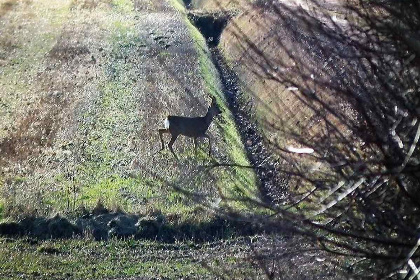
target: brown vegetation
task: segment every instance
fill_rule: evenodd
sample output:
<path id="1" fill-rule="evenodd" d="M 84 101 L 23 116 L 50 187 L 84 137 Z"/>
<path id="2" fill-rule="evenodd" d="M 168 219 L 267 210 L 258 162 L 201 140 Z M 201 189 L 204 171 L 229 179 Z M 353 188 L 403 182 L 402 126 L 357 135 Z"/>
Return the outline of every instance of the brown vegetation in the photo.
<path id="1" fill-rule="evenodd" d="M 5 15 L 11 10 L 13 9 L 13 8 L 16 4 L 17 0 L 10 0 L 5 2 L 0 5 L 0 17 L 4 16 Z"/>
<path id="2" fill-rule="evenodd" d="M 18 124 L 14 132 L 0 142 L 0 165 L 5 166 L 18 162 L 26 161 L 30 156 L 37 156 L 47 147 L 51 147 L 60 122 L 57 118 L 58 113 L 62 111 L 59 109 L 53 110 L 43 102 L 35 109 L 34 109 L 26 115 L 22 121 Z"/>

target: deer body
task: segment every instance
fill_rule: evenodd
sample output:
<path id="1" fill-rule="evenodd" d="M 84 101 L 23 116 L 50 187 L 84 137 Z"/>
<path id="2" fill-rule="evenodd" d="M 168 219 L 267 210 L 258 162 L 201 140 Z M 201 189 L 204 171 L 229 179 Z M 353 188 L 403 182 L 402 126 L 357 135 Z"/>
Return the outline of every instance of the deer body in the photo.
<path id="1" fill-rule="evenodd" d="M 178 159 L 172 147 L 175 141 L 179 135 L 182 135 L 193 138 L 195 147 L 195 151 L 197 151 L 197 138 L 202 137 L 209 139 L 209 156 L 211 153 L 211 142 L 210 138 L 206 133 L 214 117 L 221 113 L 214 99 L 212 99 L 212 103 L 208 110 L 206 115 L 202 117 L 194 117 L 172 116 L 168 116 L 165 122 L 165 129 L 159 129 L 159 134 L 162 146 L 161 145 L 161 150 L 163 150 L 165 145 L 162 136 L 163 134 L 167 133 L 171 134 L 171 139 L 168 146 L 173 155 Z"/>

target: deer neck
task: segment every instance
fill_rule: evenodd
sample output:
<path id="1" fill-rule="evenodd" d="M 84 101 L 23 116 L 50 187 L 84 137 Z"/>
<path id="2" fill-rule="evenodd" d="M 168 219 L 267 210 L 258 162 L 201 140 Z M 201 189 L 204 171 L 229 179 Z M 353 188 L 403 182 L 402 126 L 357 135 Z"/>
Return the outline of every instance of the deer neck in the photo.
<path id="1" fill-rule="evenodd" d="M 209 109 L 208 111 L 204 118 L 205 118 L 205 121 L 207 125 L 207 127 L 210 126 L 210 125 L 213 120 L 214 116 L 210 111 Z"/>

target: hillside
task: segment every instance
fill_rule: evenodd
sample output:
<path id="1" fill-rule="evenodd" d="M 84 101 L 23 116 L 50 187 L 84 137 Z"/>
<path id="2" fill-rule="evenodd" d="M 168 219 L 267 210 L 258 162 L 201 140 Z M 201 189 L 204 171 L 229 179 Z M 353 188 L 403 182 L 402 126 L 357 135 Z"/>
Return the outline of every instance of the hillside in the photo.
<path id="1" fill-rule="evenodd" d="M 0 160 L 1 203 L 10 212 L 23 210 L 40 214 L 72 212 L 81 207 L 92 208 L 100 200 L 106 207 L 134 212 L 161 211 L 165 213 L 186 213 L 194 211 L 194 202 L 183 200 L 183 196 L 172 188 L 177 186 L 199 194 L 206 202 L 244 194 L 256 196 L 254 175 L 251 170 L 212 168 L 206 167 L 218 162 L 248 164 L 243 148 L 220 89 L 217 72 L 209 61 L 207 46 L 198 31 L 189 23 L 177 2 L 131 1 L 73 1 L 2 1 L 0 49 L 1 59 L 0 83 L 1 87 Z M 224 113 L 210 128 L 213 145 L 213 157 L 206 156 L 208 145 L 207 139 L 200 140 L 200 152 L 196 158 L 191 139 L 180 137 L 174 146 L 181 159 L 178 163 L 168 151 L 158 153 L 160 146 L 158 131 L 167 115 L 201 116 L 205 114 L 211 96 L 215 96 Z M 175 9 L 172 4 L 178 5 L 179 9 Z"/>

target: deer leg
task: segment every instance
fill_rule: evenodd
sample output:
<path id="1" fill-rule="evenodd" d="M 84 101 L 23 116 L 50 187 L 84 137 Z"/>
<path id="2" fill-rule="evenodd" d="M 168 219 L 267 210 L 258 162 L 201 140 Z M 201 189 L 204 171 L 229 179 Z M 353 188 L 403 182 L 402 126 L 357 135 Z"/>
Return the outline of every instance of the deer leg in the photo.
<path id="1" fill-rule="evenodd" d="M 178 136 L 179 135 L 172 135 L 172 137 L 168 145 L 169 148 L 172 153 L 177 160 L 179 160 L 172 147 L 174 143 Z"/>
<path id="2" fill-rule="evenodd" d="M 197 139 L 195 136 L 193 139 L 195 152 L 195 156 L 197 156 Z"/>
<path id="3" fill-rule="evenodd" d="M 209 136 L 210 135 L 204 134 L 204 137 L 208 139 L 209 143 L 209 156 L 211 156 L 211 140 Z"/>
<path id="4" fill-rule="evenodd" d="M 159 129 L 159 131 L 158 129 L 161 143 L 161 149 L 160 151 L 164 150 L 164 143 L 163 139 L 162 134 L 166 133 L 170 133 L 169 130 L 170 129 Z"/>

